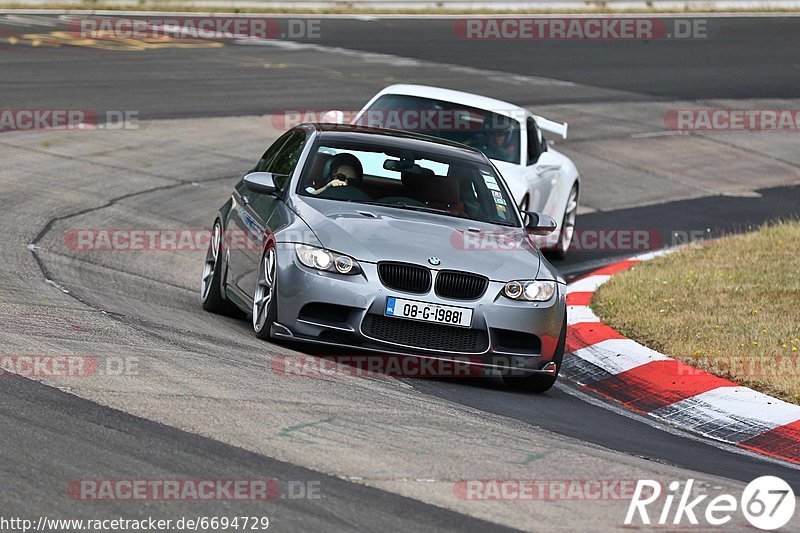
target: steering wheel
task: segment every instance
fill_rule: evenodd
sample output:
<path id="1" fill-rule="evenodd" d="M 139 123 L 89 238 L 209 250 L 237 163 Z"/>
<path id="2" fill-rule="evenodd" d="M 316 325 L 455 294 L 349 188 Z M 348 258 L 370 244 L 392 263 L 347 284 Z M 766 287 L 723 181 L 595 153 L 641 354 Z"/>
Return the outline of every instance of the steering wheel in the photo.
<path id="1" fill-rule="evenodd" d="M 356 186 L 341 186 L 339 187 L 330 187 L 318 195 L 317 197 L 340 200 L 363 201 L 373 201 L 372 197 Z"/>

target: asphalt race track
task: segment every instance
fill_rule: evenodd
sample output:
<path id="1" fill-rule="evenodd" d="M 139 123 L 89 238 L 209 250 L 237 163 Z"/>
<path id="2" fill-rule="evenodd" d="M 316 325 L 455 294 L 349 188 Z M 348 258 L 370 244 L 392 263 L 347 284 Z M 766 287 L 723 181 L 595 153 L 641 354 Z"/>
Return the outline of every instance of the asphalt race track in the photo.
<path id="1" fill-rule="evenodd" d="M 321 37 L 293 42 L 202 41 L 187 47 L 75 43 L 63 35 L 64 20 L 55 15 L 0 16 L 0 91 L 3 109 L 91 109 L 103 117 L 107 111 L 136 111 L 139 127 L 116 130 L 0 132 L 0 237 L 5 275 L 0 280 L 0 354 L 79 354 L 95 358 L 104 370 L 87 377 L 0 378 L 0 498 L 3 517 L 56 518 L 267 516 L 278 531 L 609 530 L 622 526 L 628 500 L 487 502 L 462 499 L 454 487 L 468 479 L 697 479 L 710 491 L 735 492 L 755 477 L 775 474 L 800 491 L 800 468 L 709 442 L 624 411 L 564 380 L 544 396 L 511 392 L 492 379 L 294 378 L 275 372 L 274 360 L 309 347 L 258 342 L 247 321 L 206 314 L 196 300 L 204 251 L 87 252 L 71 248 L 65 235 L 77 228 L 207 228 L 233 185 L 286 126 L 285 111 L 356 110 L 373 94 L 389 83 L 419 82 L 471 91 L 509 100 L 570 124 L 570 138 L 554 145 L 575 160 L 584 178 L 578 226 L 590 231 L 647 230 L 653 249 L 701 237 L 713 237 L 800 213 L 800 159 L 795 132 L 677 135 L 664 129 L 663 114 L 677 108 L 797 109 L 800 98 L 800 63 L 796 57 L 800 17 L 711 18 L 707 39 L 638 42 L 467 42 L 454 37 L 450 19 L 322 18 Z M 273 501 L 84 501 L 69 491 L 70 482 L 90 479 L 276 479 L 282 491 Z M 585 246 L 557 265 L 569 279 L 637 250 Z M 130 372 L 111 372 L 111 362 L 134 362 Z"/>

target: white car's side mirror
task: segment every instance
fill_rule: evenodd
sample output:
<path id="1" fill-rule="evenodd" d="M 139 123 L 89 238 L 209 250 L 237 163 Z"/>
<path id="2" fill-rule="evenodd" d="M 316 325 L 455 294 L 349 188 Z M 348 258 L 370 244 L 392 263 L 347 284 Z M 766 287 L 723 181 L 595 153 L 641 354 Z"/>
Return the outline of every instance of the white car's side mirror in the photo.
<path id="1" fill-rule="evenodd" d="M 552 171 L 560 169 L 562 165 L 561 160 L 554 154 L 550 152 L 543 152 L 539 157 L 539 158 L 535 165 L 535 171 L 540 174 L 548 171 Z"/>

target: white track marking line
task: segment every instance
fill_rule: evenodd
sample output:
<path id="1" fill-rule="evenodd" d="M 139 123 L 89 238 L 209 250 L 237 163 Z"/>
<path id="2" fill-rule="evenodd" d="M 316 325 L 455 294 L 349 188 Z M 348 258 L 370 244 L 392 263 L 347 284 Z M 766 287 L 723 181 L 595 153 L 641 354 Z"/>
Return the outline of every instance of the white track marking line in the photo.
<path id="1" fill-rule="evenodd" d="M 601 323 L 600 319 L 593 312 L 589 306 L 576 305 L 567 307 L 567 316 L 568 326 L 570 326 L 581 323 Z"/>
<path id="2" fill-rule="evenodd" d="M 575 292 L 595 292 L 598 287 L 610 279 L 611 275 L 591 275 L 575 281 L 568 285 L 567 290 L 567 294 Z"/>
<path id="3" fill-rule="evenodd" d="M 736 385 L 715 388 L 648 413 L 653 419 L 699 434 L 707 439 L 734 445 L 737 435 L 740 442 L 765 433 L 771 430 L 800 420 L 800 407 L 743 386 Z M 628 339 L 609 339 L 575 351 L 571 355 L 595 365 L 613 376 L 654 361 L 675 360 Z M 612 275 L 590 275 L 569 285 L 567 292 L 593 292 Z M 601 322 L 587 305 L 568 306 L 568 325 L 585 322 Z M 672 253 L 682 247 L 674 247 L 638 255 L 627 261 L 644 261 Z M 763 459 L 766 455 L 754 454 Z M 753 435 L 747 435 L 749 427 Z"/>
<path id="4" fill-rule="evenodd" d="M 799 465 L 754 452 L 741 447 L 692 433 L 688 430 L 677 426 L 673 426 L 663 419 L 658 419 L 632 411 L 619 405 L 610 403 L 590 395 L 573 385 L 558 381 L 555 386 L 559 390 L 588 404 L 604 409 L 613 413 L 642 423 L 650 427 L 678 437 L 687 439 L 729 452 L 800 471 Z M 630 454 L 642 457 L 648 457 L 644 449 L 641 454 Z"/>
<path id="5" fill-rule="evenodd" d="M 635 139 L 646 138 L 662 137 L 666 136 L 687 135 L 689 134 L 689 132 L 681 131 L 671 131 L 660 131 L 650 132 L 631 134 L 630 137 Z"/>
<path id="6" fill-rule="evenodd" d="M 775 427 L 782 426 L 800 420 L 800 406 L 795 405 L 742 386 L 729 386 L 716 388 L 694 396 L 668 406 L 670 411 L 680 412 L 683 406 L 692 411 L 691 416 L 686 418 L 697 419 L 697 425 L 704 423 L 710 419 L 735 421 L 752 420 Z"/>
<path id="7" fill-rule="evenodd" d="M 682 247 L 677 245 L 677 247 L 669 248 L 650 252 L 639 255 L 632 259 L 638 261 L 645 261 L 670 254 L 676 251 Z"/>
<path id="8" fill-rule="evenodd" d="M 246 45 L 267 46 L 289 51 L 308 51 L 357 58 L 369 63 L 401 67 L 430 68 L 439 70 L 443 69 L 453 73 L 467 74 L 489 78 L 495 82 L 499 81 L 521 86 L 533 85 L 540 86 L 552 86 L 571 87 L 577 85 L 572 82 L 542 77 L 528 76 L 506 72 L 476 68 L 453 64 L 436 62 L 395 55 L 355 50 L 338 47 L 332 47 L 309 43 L 301 43 L 292 41 L 270 40 L 250 37 L 232 41 L 237 44 Z"/>
<path id="9" fill-rule="evenodd" d="M 654 361 L 669 361 L 671 358 L 641 345 L 630 339 L 608 339 L 587 347 L 581 348 L 572 353 L 571 357 L 577 357 L 593 364 L 614 375 L 639 367 Z"/>

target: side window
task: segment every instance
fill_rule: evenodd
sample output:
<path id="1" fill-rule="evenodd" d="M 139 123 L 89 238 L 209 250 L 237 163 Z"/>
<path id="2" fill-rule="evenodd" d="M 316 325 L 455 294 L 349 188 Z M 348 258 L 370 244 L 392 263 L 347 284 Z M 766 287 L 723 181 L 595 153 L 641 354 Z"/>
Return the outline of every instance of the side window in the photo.
<path id="1" fill-rule="evenodd" d="M 530 165 L 534 164 L 539 158 L 541 151 L 540 132 L 532 118 L 527 118 L 527 142 L 528 160 L 527 164 Z"/>
<path id="2" fill-rule="evenodd" d="M 255 168 L 252 170 L 255 172 L 266 172 L 270 164 L 280 149 L 293 133 L 290 131 L 281 136 L 272 144 L 262 156 Z"/>
<path id="3" fill-rule="evenodd" d="M 297 164 L 305 144 L 306 136 L 304 132 L 300 131 L 293 131 L 289 138 L 269 165 L 269 171 L 276 174 L 291 175 Z M 284 178 L 276 183 L 280 188 L 284 187 L 288 178 Z"/>

